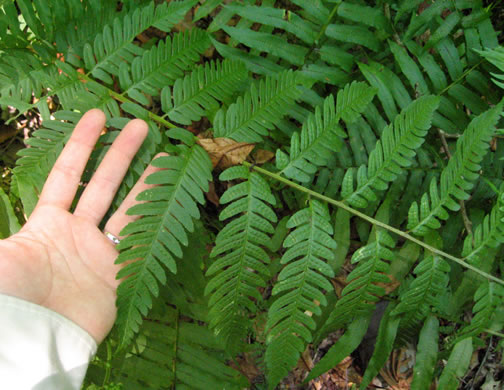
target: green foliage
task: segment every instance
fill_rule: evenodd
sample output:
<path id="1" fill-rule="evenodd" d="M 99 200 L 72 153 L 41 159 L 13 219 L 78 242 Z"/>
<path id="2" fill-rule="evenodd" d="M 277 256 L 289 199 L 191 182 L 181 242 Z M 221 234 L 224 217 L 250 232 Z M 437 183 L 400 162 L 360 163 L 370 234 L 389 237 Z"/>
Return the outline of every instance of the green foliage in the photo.
<path id="1" fill-rule="evenodd" d="M 504 242 L 504 234 L 502 221 L 504 217 L 502 207 L 503 193 L 502 195 L 502 187 L 498 197 L 498 201 L 492 209 L 490 214 L 486 215 L 480 225 L 477 226 L 473 235 L 468 235 L 465 240 L 462 254 L 470 264 L 480 264 L 484 257 L 482 252 L 489 248 L 496 248 Z"/>
<path id="2" fill-rule="evenodd" d="M 327 279 L 335 275 L 327 262 L 333 255 L 332 251 L 338 246 L 331 236 L 333 229 L 329 222 L 330 218 L 326 205 L 314 200 L 310 202 L 308 207 L 297 212 L 288 221 L 287 228 L 295 229 L 284 239 L 284 247 L 288 248 L 282 257 L 281 263 L 286 265 L 278 275 L 278 281 L 272 290 L 273 295 L 284 293 L 270 306 L 266 327 L 269 332 L 266 354 L 266 362 L 269 372 L 269 385 L 273 390 L 280 381 L 296 364 L 306 344 L 312 341 L 311 331 L 316 327 L 315 321 L 306 312 L 316 315 L 321 315 L 320 306 L 324 306 L 328 303 L 322 291 L 330 291 L 332 286 Z M 315 300 L 321 305 L 314 304 Z"/>
<path id="3" fill-rule="evenodd" d="M 494 49 L 485 51 L 479 53 L 491 63 L 497 67 L 499 71 L 504 72 L 504 47 L 498 47 Z M 499 73 L 491 73 L 494 78 L 493 80 L 495 84 L 504 89 L 504 75 Z"/>
<path id="4" fill-rule="evenodd" d="M 428 314 L 432 307 L 436 305 L 436 300 L 445 290 L 449 280 L 448 275 L 450 268 L 446 261 L 437 256 L 429 255 L 422 260 L 414 270 L 416 277 L 401 295 L 401 300 L 397 307 L 393 311 L 393 315 L 401 315 L 401 326 L 403 335 L 411 335 Z"/>
<path id="5" fill-rule="evenodd" d="M 211 62 L 199 67 L 183 79 L 178 79 L 175 83 L 172 89 L 169 87 L 164 87 L 161 93 L 162 105 L 163 110 L 172 121 L 187 125 L 199 120 L 204 116 L 214 111 L 220 106 L 219 101 L 224 102 L 229 102 L 231 96 L 239 89 L 247 75 L 245 67 L 239 62 L 225 60 L 222 62 Z"/>
<path id="6" fill-rule="evenodd" d="M 377 375 L 382 366 L 386 363 L 387 358 L 393 349 L 399 325 L 400 319 L 390 315 L 392 311 L 392 307 L 388 307 L 381 321 L 374 350 L 363 377 L 360 386 L 360 390 L 365 390 L 371 382 L 373 378 Z"/>
<path id="7" fill-rule="evenodd" d="M 466 325 L 458 331 L 455 339 L 451 344 L 455 344 L 466 338 L 476 336 L 483 332 L 486 327 L 490 322 L 498 306 L 501 305 L 504 297 L 504 288 L 500 285 L 489 282 L 486 282 L 481 284 L 474 294 L 474 299 L 475 303 L 473 309 L 473 316 L 470 323 Z"/>
<path id="8" fill-rule="evenodd" d="M 203 30 L 194 29 L 189 32 L 173 34 L 173 38 L 168 37 L 157 45 L 146 51 L 140 56 L 134 58 L 130 70 L 126 62 L 122 62 L 119 68 L 119 81 L 124 95 L 129 97 L 141 104 L 147 106 L 151 104 L 145 95 L 154 96 L 160 95 L 160 86 L 172 85 L 184 75 L 184 72 L 190 70 L 200 58 L 200 54 L 204 52 L 209 46 L 208 36 Z"/>
<path id="9" fill-rule="evenodd" d="M 394 123 L 386 127 L 381 134 L 381 138 L 377 143 L 375 148 L 369 156 L 368 167 L 362 165 L 357 172 L 357 188 L 354 189 L 353 170 L 348 170 L 345 176 L 342 187 L 342 197 L 351 205 L 363 208 L 367 207 L 369 201 L 375 201 L 377 198 L 373 190 L 386 190 L 388 182 L 394 181 L 401 172 L 402 168 L 410 166 L 416 150 L 421 146 L 428 131 L 431 126 L 431 118 L 438 105 L 439 101 L 438 97 L 427 96 L 418 99 L 412 103 L 395 118 Z"/>
<path id="10" fill-rule="evenodd" d="M 442 389 L 455 390 L 459 387 L 460 379 L 462 377 L 469 366 L 473 350 L 473 347 L 471 338 L 466 338 L 456 344 L 451 353 L 447 363 L 442 373 L 438 384 Z"/>
<path id="11" fill-rule="evenodd" d="M 140 203 L 127 212 L 140 218 L 124 227 L 118 264 L 126 264 L 119 273 L 117 326 L 100 349 L 85 381 L 89 389 L 246 388 L 258 378 L 245 378 L 238 372 L 251 361 L 265 374 L 267 388 L 275 389 L 296 365 L 303 353 L 320 356 L 319 344 L 331 331 L 341 335 L 307 377 L 309 381 L 331 369 L 359 347 L 379 300 L 391 301 L 379 325 L 378 339 L 361 387 L 365 387 L 379 372 L 393 348 L 405 342 L 418 342 L 412 389 L 428 388 L 435 379 L 443 389 L 455 388 L 468 369 L 473 349 L 487 341 L 480 335 L 501 325 L 504 225 L 503 204 L 504 144 L 500 138 L 504 100 L 504 53 L 490 8 L 481 1 L 437 0 L 428 6 L 420 0 L 378 2 L 319 0 L 262 1 L 182 0 L 169 1 L 95 0 L 0 0 L 0 107 L 4 120 L 26 130 L 26 143 L 13 167 L 6 166 L 0 198 L 0 237 L 19 230 L 16 216 L 31 215 L 47 175 L 83 112 L 96 106 L 106 113 L 108 130 L 101 136 L 81 181 L 84 187 L 115 138 L 133 116 L 146 120 L 150 132 L 128 171 L 107 216 L 114 212 L 157 152 L 169 152 L 152 163 L 162 169 L 146 179 L 153 187 L 139 195 Z M 224 137 L 237 142 L 224 151 L 204 150 L 198 139 Z M 219 158 L 236 166 L 212 172 L 212 162 Z M 254 147 L 246 163 L 233 160 L 243 149 Z M 441 374 L 438 359 L 449 357 Z M 42 126 L 30 131 L 40 118 Z"/>
<path id="12" fill-rule="evenodd" d="M 226 110 L 221 109 L 217 113 L 214 119 L 214 126 L 215 136 L 230 138 L 239 142 L 260 142 L 262 138 L 268 135 L 268 131 L 273 129 L 287 111 L 302 92 L 298 87 L 299 83 L 297 79 L 297 74 L 291 71 L 280 73 L 277 77 L 267 77 L 261 80 L 258 85 L 252 84 L 249 90 Z"/>
<path id="13" fill-rule="evenodd" d="M 20 225 L 18 221 L 8 197 L 5 193 L 3 189 L 0 188 L 0 238 L 6 238 L 20 230 Z"/>
<path id="14" fill-rule="evenodd" d="M 488 151 L 490 142 L 495 132 L 495 126 L 502 112 L 503 101 L 498 106 L 489 110 L 472 120 L 468 127 L 457 142 L 456 151 L 441 174 L 440 186 L 433 180 L 428 191 L 421 197 L 420 207 L 416 201 L 412 204 L 408 214 L 409 218 L 408 227 L 414 233 L 424 235 L 431 229 L 438 229 L 441 225 L 438 219 L 445 220 L 449 217 L 447 210 L 458 211 L 461 205 L 454 200 L 465 201 L 470 197 L 467 191 L 471 190 L 474 182 L 478 177 L 479 165 Z"/>
<path id="15" fill-rule="evenodd" d="M 374 91 L 365 84 L 354 82 L 338 92 L 336 104 L 332 95 L 325 99 L 323 107 L 317 106 L 314 114 L 310 114 L 304 123 L 300 133 L 294 133 L 291 139 L 289 156 L 278 148 L 276 158 L 277 168 L 288 177 L 303 182 L 308 182 L 311 176 L 317 172 L 317 167 L 325 166 L 334 151 L 340 149 L 342 144 L 340 137 L 347 137 L 339 124 L 341 119 L 350 122 L 355 121 L 367 106 L 374 96 Z"/>
<path id="16" fill-rule="evenodd" d="M 322 330 L 322 334 L 326 334 L 347 324 L 355 318 L 370 314 L 374 308 L 374 303 L 378 302 L 379 298 L 385 294 L 385 289 L 377 283 L 387 283 L 390 281 L 386 275 L 388 273 L 389 263 L 393 259 L 394 255 L 391 249 L 395 248 L 395 243 L 389 234 L 381 230 L 377 230 L 366 246 L 360 248 L 353 254 L 351 262 L 357 265 L 353 271 L 347 276 L 348 285 L 343 289 L 341 299 L 337 301 L 336 305 L 330 314 Z"/>
<path id="17" fill-rule="evenodd" d="M 336 343 L 334 343 L 324 356 L 312 370 L 306 380 L 311 380 L 328 371 L 339 364 L 343 359 L 351 354 L 360 344 L 365 335 L 369 325 L 370 316 L 363 316 L 365 317 L 356 318 L 348 327 L 344 335 L 338 339 Z"/>
<path id="18" fill-rule="evenodd" d="M 219 256 L 208 269 L 207 276 L 213 276 L 205 288 L 205 294 L 212 294 L 209 300 L 210 310 L 209 314 L 211 327 L 226 340 L 229 345 L 233 346 L 243 339 L 247 332 L 249 324 L 244 320 L 248 313 L 255 314 L 257 310 L 257 303 L 263 300 L 256 287 L 264 287 L 266 280 L 271 275 L 266 265 L 271 261 L 263 248 L 274 231 L 273 223 L 277 222 L 277 218 L 270 206 L 275 204 L 275 199 L 271 193 L 268 183 L 257 173 L 248 171 L 245 167 L 231 167 L 220 175 L 220 180 L 227 180 L 246 179 L 241 183 L 231 187 L 223 194 L 220 200 L 223 204 L 230 203 L 221 213 L 219 217 L 220 221 L 239 216 L 227 224 L 218 234 L 214 248 L 211 253 L 212 258 Z"/>
<path id="19" fill-rule="evenodd" d="M 422 328 L 419 337 L 417 357 L 414 370 L 413 380 L 411 384 L 411 389 L 414 390 L 427 389 L 431 384 L 437 360 L 438 349 L 439 327 L 439 320 L 434 316 L 429 316 Z"/>
<path id="20" fill-rule="evenodd" d="M 32 147 L 19 151 L 20 158 L 14 171 L 17 178 L 18 190 L 25 207 L 25 212 L 28 216 L 34 209 L 38 195 L 42 190 L 43 185 L 49 173 L 64 145 L 70 136 L 73 129 L 80 118 L 80 115 L 72 112 L 59 111 L 55 117 L 55 121 L 46 121 L 43 128 L 33 133 L 33 137 L 26 141 Z"/>
<path id="21" fill-rule="evenodd" d="M 122 348 L 130 343 L 142 320 L 152 305 L 152 296 L 159 296 L 158 283 L 166 284 L 165 266 L 171 273 L 176 273 L 177 267 L 174 257 L 182 257 L 181 245 L 188 246 L 187 231 L 192 232 L 194 228 L 193 219 L 199 219 L 200 214 L 196 204 L 204 202 L 203 192 L 208 191 L 208 183 L 211 179 L 211 162 L 202 148 L 196 144 L 188 148 L 180 147 L 180 155 L 160 156 L 152 162 L 154 166 L 165 169 L 152 174 L 146 179 L 146 183 L 158 185 L 141 193 L 137 199 L 148 202 L 134 206 L 128 210 L 128 215 L 139 215 L 144 217 L 131 223 L 122 230 L 121 235 L 128 235 L 117 247 L 122 251 L 116 262 L 120 264 L 131 260 L 142 259 L 128 264 L 118 273 L 117 278 L 128 277 L 118 287 L 118 324 L 120 324 L 120 341 Z"/>

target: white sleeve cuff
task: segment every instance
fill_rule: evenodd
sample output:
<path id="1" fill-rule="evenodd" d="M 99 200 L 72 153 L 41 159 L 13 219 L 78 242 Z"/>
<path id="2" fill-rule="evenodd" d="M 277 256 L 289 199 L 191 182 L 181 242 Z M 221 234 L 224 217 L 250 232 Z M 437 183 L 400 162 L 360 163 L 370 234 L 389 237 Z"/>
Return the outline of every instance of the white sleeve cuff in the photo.
<path id="1" fill-rule="evenodd" d="M 67 390 L 80 389 L 90 360 L 96 352 L 97 346 L 96 342 L 87 332 L 71 321 L 59 314 L 41 306 L 13 297 L 0 294 L 0 389 L 30 390 L 57 390 L 62 389 Z"/>

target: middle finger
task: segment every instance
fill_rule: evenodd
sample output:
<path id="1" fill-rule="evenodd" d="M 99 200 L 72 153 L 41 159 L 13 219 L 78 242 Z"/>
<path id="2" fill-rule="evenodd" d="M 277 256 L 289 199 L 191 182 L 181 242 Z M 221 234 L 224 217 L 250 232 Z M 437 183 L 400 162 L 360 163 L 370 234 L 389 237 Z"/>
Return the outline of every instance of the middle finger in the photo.
<path id="1" fill-rule="evenodd" d="M 147 124 L 141 120 L 136 119 L 130 121 L 115 140 L 88 184 L 81 197 L 75 210 L 74 215 L 86 218 L 98 225 L 103 218 L 107 211 L 133 158 L 143 142 L 148 132 Z"/>

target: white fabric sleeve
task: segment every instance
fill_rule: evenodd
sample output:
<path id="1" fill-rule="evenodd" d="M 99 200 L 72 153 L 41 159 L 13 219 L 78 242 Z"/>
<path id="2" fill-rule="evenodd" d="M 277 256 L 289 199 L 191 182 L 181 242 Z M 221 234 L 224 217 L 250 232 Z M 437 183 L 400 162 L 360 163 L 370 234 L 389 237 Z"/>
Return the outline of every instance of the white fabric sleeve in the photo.
<path id="1" fill-rule="evenodd" d="M 59 314 L 41 306 L 13 297 L 0 294 L 0 389 L 31 390 L 80 390 L 90 360 L 96 352 L 97 345 L 93 338 L 87 332 L 71 321 Z"/>

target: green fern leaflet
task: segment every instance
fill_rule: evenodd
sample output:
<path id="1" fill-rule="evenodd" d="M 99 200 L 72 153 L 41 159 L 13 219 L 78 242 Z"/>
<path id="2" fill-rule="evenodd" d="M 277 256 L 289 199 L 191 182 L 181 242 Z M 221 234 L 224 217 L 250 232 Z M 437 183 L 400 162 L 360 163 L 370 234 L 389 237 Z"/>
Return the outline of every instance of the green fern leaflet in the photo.
<path id="1" fill-rule="evenodd" d="M 375 304 L 385 293 L 385 289 L 377 284 L 380 283 L 389 283 L 390 279 L 387 276 L 390 264 L 389 263 L 394 257 L 394 253 L 390 250 L 395 247 L 394 241 L 387 232 L 377 229 L 371 238 L 376 239 L 355 252 L 352 257 L 352 263 L 358 263 L 357 267 L 348 275 L 347 280 L 350 283 L 343 289 L 341 298 L 337 302 L 322 329 L 318 338 L 345 325 L 355 318 L 369 314 L 373 309 Z"/>
<path id="2" fill-rule="evenodd" d="M 496 130 L 495 126 L 502 112 L 504 101 L 495 107 L 473 119 L 464 133 L 457 142 L 456 151 L 441 174 L 440 185 L 439 189 L 436 180 L 431 181 L 429 193 L 422 196 L 420 206 L 415 201 L 411 206 L 409 212 L 408 228 L 415 234 L 424 235 L 432 229 L 438 229 L 441 225 L 438 219 L 444 220 L 448 219 L 449 215 L 445 208 L 456 212 L 461 208 L 457 200 L 463 201 L 469 198 L 468 191 L 472 189 L 473 183 L 479 176 L 480 163 L 489 149 L 490 142 Z"/>
<path id="3" fill-rule="evenodd" d="M 304 123 L 300 133 L 295 132 L 291 139 L 289 156 L 278 148 L 276 155 L 277 168 L 288 177 L 303 182 L 308 182 L 313 174 L 317 171 L 317 167 L 325 166 L 330 156 L 341 148 L 341 138 L 347 136 L 339 124 L 341 118 L 348 123 L 354 122 L 366 108 L 375 95 L 375 90 L 363 82 L 354 82 L 338 92 L 335 105 L 333 94 L 326 98 L 322 107 L 316 106 L 315 113 L 310 115 Z"/>
<path id="4" fill-rule="evenodd" d="M 238 142 L 260 142 L 276 125 L 294 104 L 296 99 L 300 96 L 301 90 L 297 87 L 301 84 L 298 74 L 292 71 L 284 71 L 275 76 L 268 76 L 257 84 L 252 84 L 249 90 L 226 110 L 221 109 L 214 118 L 214 131 L 216 137 L 225 137 L 233 139 Z"/>
<path id="5" fill-rule="evenodd" d="M 236 345 L 245 335 L 248 327 L 247 318 L 250 313 L 255 313 L 257 309 L 256 302 L 261 302 L 262 298 L 256 287 L 265 287 L 265 279 L 270 277 L 270 273 L 265 264 L 269 264 L 269 257 L 262 247 L 270 240 L 269 234 L 275 232 L 272 223 L 276 222 L 277 218 L 270 205 L 275 205 L 275 199 L 271 193 L 268 183 L 258 174 L 254 172 L 250 172 L 243 166 L 229 168 L 220 175 L 221 180 L 245 179 L 245 181 L 229 188 L 222 196 L 220 200 L 223 204 L 230 203 L 220 214 L 220 220 L 225 220 L 237 216 L 218 233 L 216 244 L 211 253 L 211 257 L 216 259 L 207 272 L 207 276 L 213 276 L 205 288 L 205 295 L 211 294 L 209 302 L 210 310 L 209 314 L 210 326 L 214 328 L 217 334 L 221 334 L 230 346 Z"/>
<path id="6" fill-rule="evenodd" d="M 429 255 L 422 260 L 414 270 L 417 277 L 413 280 L 406 290 L 400 294 L 400 302 L 391 315 L 401 315 L 400 332 L 402 340 L 412 336 L 433 307 L 436 303 L 436 299 L 446 290 L 448 284 L 450 267 L 443 259 L 438 256 Z"/>
<path id="7" fill-rule="evenodd" d="M 115 263 L 119 264 L 133 260 L 116 275 L 118 279 L 128 277 L 118 286 L 118 316 L 117 321 L 120 331 L 121 346 L 127 346 L 139 328 L 142 320 L 152 305 L 152 296 L 159 296 L 158 283 L 165 284 L 166 279 L 164 267 L 176 274 L 177 267 L 174 257 L 181 257 L 182 253 L 181 245 L 188 246 L 187 231 L 191 232 L 194 228 L 193 219 L 200 219 L 197 203 L 204 204 L 204 192 L 208 191 L 208 182 L 212 179 L 211 172 L 212 165 L 207 153 L 197 144 L 190 147 L 180 146 L 180 155 L 163 156 L 152 161 L 154 166 L 164 169 L 149 176 L 146 180 L 146 184 L 154 184 L 158 186 L 141 193 L 136 199 L 149 202 L 133 206 L 128 211 L 128 215 L 139 215 L 143 217 L 127 225 L 120 234 L 128 236 L 117 246 L 122 251 Z"/>
<path id="8" fill-rule="evenodd" d="M 373 190 L 387 190 L 389 182 L 394 181 L 404 168 L 410 166 L 418 148 L 422 145 L 430 127 L 433 114 L 439 103 L 439 97 L 425 96 L 414 101 L 397 116 L 393 123 L 386 127 L 369 158 L 368 166 L 361 166 L 357 173 L 357 188 L 354 189 L 353 169 L 348 170 L 344 178 L 342 189 L 342 197 L 351 205 L 362 208 L 367 207 L 368 202 L 378 200 Z"/>
<path id="9" fill-rule="evenodd" d="M 269 332 L 266 354 L 266 363 L 268 368 L 269 388 L 273 390 L 296 364 L 307 343 L 312 341 L 311 330 L 315 329 L 315 321 L 307 314 L 308 310 L 315 315 L 321 315 L 321 307 L 313 302 L 317 300 L 323 307 L 328 303 L 322 291 L 330 291 L 333 285 L 327 280 L 335 275 L 327 260 L 332 258 L 336 243 L 332 237 L 333 229 L 330 223 L 330 216 L 326 205 L 315 200 L 311 200 L 308 207 L 297 212 L 288 221 L 287 228 L 296 228 L 285 238 L 284 245 L 287 250 L 282 257 L 281 263 L 286 265 L 278 276 L 278 281 L 272 291 L 272 295 L 283 294 L 270 306 L 266 328 Z"/>
<path id="10" fill-rule="evenodd" d="M 163 110 L 171 121 L 183 124 L 188 125 L 217 110 L 220 106 L 219 102 L 229 102 L 231 96 L 243 85 L 248 73 L 244 65 L 239 62 L 227 60 L 221 62 L 210 62 L 197 68 L 189 75 L 182 79 L 178 79 L 172 88 L 166 87 L 162 90 L 161 97 L 161 101 Z"/>

